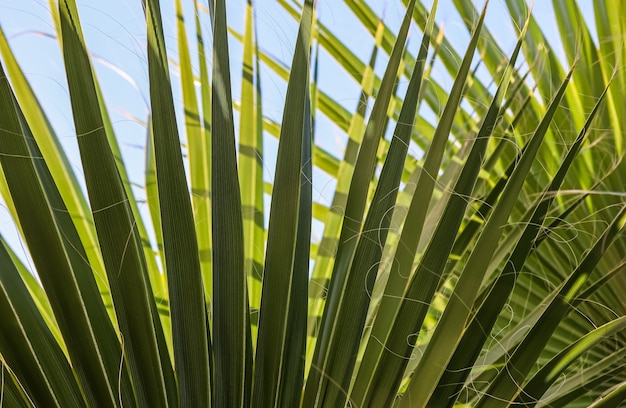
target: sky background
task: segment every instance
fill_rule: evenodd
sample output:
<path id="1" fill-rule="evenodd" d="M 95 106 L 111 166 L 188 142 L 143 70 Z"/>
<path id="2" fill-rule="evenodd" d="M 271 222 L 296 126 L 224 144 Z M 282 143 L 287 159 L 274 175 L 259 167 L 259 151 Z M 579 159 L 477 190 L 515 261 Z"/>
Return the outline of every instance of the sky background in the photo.
<path id="1" fill-rule="evenodd" d="M 77 0 L 81 20 L 87 44 L 94 58 L 94 63 L 132 181 L 143 186 L 144 149 L 146 136 L 145 120 L 149 111 L 149 103 L 145 24 L 140 0 Z M 53 37 L 54 31 L 47 0 L 0 0 L 0 24 L 64 146 L 78 176 L 82 176 L 63 64 L 58 43 Z M 295 44 L 298 24 L 275 0 L 256 0 L 256 19 L 260 44 L 263 50 L 289 65 Z M 364 61 L 368 61 L 374 41 L 343 2 L 334 0 L 318 0 L 318 18 Z M 323 51 L 320 55 L 319 87 L 351 112 L 355 110 L 360 92 L 360 86 Z M 516 40 L 514 28 L 506 11 L 504 0 L 491 0 L 485 22 L 503 50 L 511 53 Z M 281 121 L 286 83 L 275 76 L 268 67 L 261 66 L 261 81 L 265 114 L 277 122 Z M 440 0 L 436 23 L 444 26 L 446 35 L 461 55 L 469 39 L 469 33 L 450 0 Z M 345 134 L 329 121 L 318 117 L 315 142 L 340 157 L 347 139 Z M 400 0 L 367 0 L 376 13 L 384 14 L 386 24 L 397 34 L 405 9 Z M 172 61 L 178 60 L 173 1 L 161 0 L 165 33 L 169 56 Z M 550 0 L 535 0 L 534 14 L 549 39 L 559 37 Z M 240 101 L 242 45 L 231 36 L 230 43 L 233 100 Z M 314 175 L 314 200 L 324 204 L 330 203 L 334 189 L 333 178 L 316 169 Z M 243 32 L 245 0 L 226 0 L 229 25 L 238 32 Z M 4 204 L 0 202 L 0 231 L 16 250 L 22 245 L 17 238 L 17 231 Z M 272 181 L 277 141 L 271 137 L 265 137 L 265 178 Z M 453 81 L 440 63 L 436 61 L 432 74 L 433 79 L 448 90 Z M 170 64 L 175 101 L 178 102 L 179 128 L 182 124 L 180 104 L 181 100 L 178 72 L 175 64 Z M 192 0 L 183 0 L 190 42 L 195 38 Z M 422 35 L 413 23 L 408 47 L 415 56 Z M 579 3 L 593 34 L 592 0 L 584 0 Z M 200 13 L 206 43 L 210 45 L 211 33 L 208 15 Z M 376 65 L 376 73 L 383 76 L 387 55 L 380 55 Z M 563 51 L 556 40 L 552 50 L 563 60 Z M 197 55 L 192 41 L 192 60 L 197 73 Z M 420 113 L 429 118 L 436 118 L 435 114 L 424 108 Z M 137 187 L 137 196 L 140 200 L 146 195 Z M 317 224 L 313 232 L 321 235 L 321 225 Z M 421 158 L 415 146 L 411 146 L 412 153 Z M 484 1 L 477 1 L 476 6 L 481 9 Z M 425 0 L 424 4 L 429 7 L 433 0 Z M 490 78 L 479 70 L 479 77 Z M 237 133 L 239 115 L 235 115 Z"/>

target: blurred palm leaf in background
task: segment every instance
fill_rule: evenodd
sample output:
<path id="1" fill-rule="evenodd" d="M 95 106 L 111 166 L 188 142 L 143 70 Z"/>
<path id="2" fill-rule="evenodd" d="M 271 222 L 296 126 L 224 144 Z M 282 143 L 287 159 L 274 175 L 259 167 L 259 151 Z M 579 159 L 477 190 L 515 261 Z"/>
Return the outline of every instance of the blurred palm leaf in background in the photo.
<path id="1" fill-rule="evenodd" d="M 519 39 L 512 49 L 500 49 L 481 10 L 464 0 L 452 2 L 472 35 L 465 49 L 455 48 L 434 20 L 439 4 L 404 0 L 402 25 L 393 29 L 363 1 L 345 0 L 343 6 L 371 37 L 371 56 L 363 60 L 320 19 L 314 2 L 279 1 L 279 6 L 299 24 L 290 62 L 274 57 L 257 38 L 254 3 L 247 0 L 243 32 L 229 27 L 225 0 L 194 3 L 195 15 L 185 15 L 181 0 L 161 5 L 158 0 L 144 0 L 150 111 L 146 126 L 144 211 L 128 174 L 136 168 L 125 162 L 94 70 L 75 0 L 50 1 L 50 10 L 62 52 L 84 184 L 79 178 L 4 35 L 0 30 L 0 192 L 28 251 L 27 263 L 3 237 L 0 247 L 0 354 L 2 358 L 2 403 L 9 407 L 139 406 L 224 407 L 318 407 L 579 406 L 618 407 L 626 398 L 626 277 L 624 128 L 626 76 L 626 6 L 618 0 L 593 2 L 595 34 L 575 1 L 552 1 L 565 58 L 557 58 L 524 0 L 505 0 Z M 330 59 L 359 85 L 360 97 L 353 112 L 317 85 L 325 74 L 320 58 Z M 263 69 L 287 84 L 281 122 L 264 110 L 261 77 Z M 176 8 L 177 60 L 169 60 L 160 6 Z M 342 152 L 325 149 L 321 121 L 330 122 L 348 141 Z M 243 67 L 232 65 L 228 36 L 242 42 Z M 313 173 L 328 175 L 327 202 L 319 199 Z M 279 139 L 275 162 L 265 158 L 264 140 Z M 407 47 L 410 31 L 419 28 L 417 52 Z M 453 79 L 449 84 L 432 75 L 435 63 Z M 234 71 L 241 93 L 233 99 L 231 76 Z M 169 65 L 177 67 L 181 87 L 174 86 Z M 275 168 L 271 182 L 263 175 L 267 168 Z M 211 35 L 200 21 L 210 20 Z"/>

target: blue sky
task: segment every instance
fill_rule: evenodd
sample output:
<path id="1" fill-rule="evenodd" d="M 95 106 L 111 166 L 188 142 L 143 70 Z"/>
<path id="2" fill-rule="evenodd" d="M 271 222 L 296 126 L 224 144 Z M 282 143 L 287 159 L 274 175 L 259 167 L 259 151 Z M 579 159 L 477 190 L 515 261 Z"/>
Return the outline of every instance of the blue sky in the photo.
<path id="1" fill-rule="evenodd" d="M 147 61 L 145 47 L 145 27 L 140 0 L 111 0 L 104 2 L 89 0 L 77 0 L 89 50 L 94 54 L 94 65 L 105 94 L 117 135 L 123 150 L 124 158 L 131 168 L 131 179 L 138 184 L 143 184 L 144 147 L 146 132 L 144 124 L 149 108 Z M 0 0 L 0 25 L 8 37 L 15 53 L 67 151 L 79 177 L 81 173 L 63 65 L 58 44 L 50 35 L 54 33 L 47 0 Z M 256 0 L 259 37 L 263 49 L 288 64 L 291 60 L 298 23 L 284 11 L 275 0 Z M 318 0 L 319 18 L 363 60 L 367 61 L 374 41 L 343 3 L 332 0 Z M 350 111 L 354 111 L 360 90 L 359 86 L 322 51 L 320 55 L 320 88 L 333 96 Z M 502 0 L 491 0 L 486 23 L 504 50 L 511 51 L 515 42 L 515 33 Z M 470 36 L 450 0 L 441 0 L 436 21 L 445 27 L 445 33 L 461 53 Z M 262 67 L 263 102 L 267 115 L 280 123 L 286 84 L 273 76 L 268 68 Z M 322 117 L 318 122 L 318 142 L 326 149 L 339 155 L 346 141 L 345 135 Z M 386 22 L 396 33 L 405 10 L 399 0 L 368 0 L 375 12 L 384 13 Z M 536 0 L 533 12 L 549 38 L 558 37 L 550 0 Z M 173 1 L 161 0 L 170 59 L 177 60 Z M 331 178 L 317 170 L 314 175 L 314 200 L 327 204 L 332 200 L 333 183 Z M 230 40 L 234 101 L 239 99 L 242 47 L 235 39 Z M 245 0 L 227 0 L 229 24 L 237 31 L 242 32 Z M 13 244 L 18 245 L 16 231 L 3 205 L 0 209 L 0 232 Z M 273 158 L 278 144 L 270 136 L 266 144 L 266 179 L 271 180 L 274 171 Z M 432 76 L 445 87 L 451 86 L 452 80 L 441 66 L 436 63 Z M 191 39 L 193 39 L 192 0 L 183 0 Z M 175 100 L 180 101 L 180 89 L 175 65 L 171 65 L 172 80 Z M 415 26 L 408 46 L 415 52 L 421 36 Z M 582 10 L 591 16 L 592 0 L 579 1 Z M 210 28 L 207 15 L 201 14 L 206 38 L 210 38 Z M 385 65 L 383 56 L 375 68 L 381 76 Z M 562 55 L 561 49 L 555 46 L 554 51 Z M 477 6 L 482 7 L 483 1 L 478 1 Z M 138 189 L 139 199 L 144 194 Z"/>

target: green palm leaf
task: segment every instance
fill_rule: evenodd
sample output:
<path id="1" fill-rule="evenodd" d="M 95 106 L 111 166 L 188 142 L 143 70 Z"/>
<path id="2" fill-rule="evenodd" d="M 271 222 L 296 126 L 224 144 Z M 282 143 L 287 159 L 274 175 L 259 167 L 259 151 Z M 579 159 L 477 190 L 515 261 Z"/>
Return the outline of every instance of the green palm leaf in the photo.
<path id="1" fill-rule="evenodd" d="M 626 282 L 624 130 L 626 71 L 624 4 L 617 0 L 582 2 L 553 0 L 544 15 L 521 0 L 488 5 L 456 0 L 390 2 L 381 14 L 375 1 L 200 2 L 144 0 L 126 5 L 140 21 L 114 21 L 125 34 L 109 30 L 110 18 L 94 19 L 74 1 L 47 1 L 52 24 L 31 29 L 20 4 L 0 12 L 0 196 L 0 356 L 2 362 L 0 404 L 12 407 L 266 407 L 394 407 L 510 406 L 565 407 L 619 407 L 626 401 L 626 310 L 623 300 Z M 116 106 L 127 90 L 109 82 L 107 68 L 132 80 L 134 92 L 150 95 L 146 113 Z M 51 99 L 41 79 L 59 84 L 68 101 Z M 53 44 L 53 57 L 32 48 L 34 35 Z M 135 135 L 122 127 L 120 116 L 144 127 Z M 146 46 L 135 58 L 118 58 Z"/>

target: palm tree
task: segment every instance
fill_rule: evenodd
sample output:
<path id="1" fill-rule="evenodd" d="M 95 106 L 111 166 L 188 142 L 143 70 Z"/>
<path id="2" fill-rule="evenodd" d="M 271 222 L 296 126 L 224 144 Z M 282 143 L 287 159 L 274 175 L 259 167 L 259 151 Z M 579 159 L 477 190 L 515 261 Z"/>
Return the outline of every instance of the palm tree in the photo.
<path id="1" fill-rule="evenodd" d="M 146 212 L 129 173 L 138 166 L 125 162 L 87 49 L 75 0 L 49 3 L 62 54 L 85 187 L 81 186 L 60 139 L 0 29 L 0 191 L 28 252 L 28 262 L 3 238 L 0 247 L 0 354 L 2 358 L 2 403 L 10 407 L 138 406 L 227 407 L 319 407 L 574 406 L 619 407 L 626 399 L 624 274 L 626 259 L 623 146 L 626 78 L 625 66 L 626 6 L 617 0 L 593 2 L 593 19 L 584 17 L 576 2 L 552 1 L 560 38 L 546 38 L 524 0 L 505 0 L 519 39 L 513 50 L 501 49 L 484 21 L 487 3 L 481 11 L 468 2 L 452 2 L 472 35 L 465 49 L 455 48 L 435 21 L 438 0 L 428 8 L 414 0 L 404 0 L 404 19 L 394 30 L 363 1 L 343 1 L 374 43 L 370 59 L 360 59 L 317 15 L 314 0 L 277 2 L 299 24 L 291 63 L 273 56 L 256 36 L 254 4 L 247 0 L 244 31 L 230 30 L 243 46 L 243 69 L 230 66 L 225 0 L 194 3 L 195 19 L 190 27 L 180 0 L 175 0 L 178 58 L 170 62 L 158 0 L 143 0 L 150 99 L 143 184 Z M 360 97 L 354 112 L 317 84 L 325 74 L 321 59 L 325 54 L 360 86 Z M 281 122 L 263 109 L 261 68 L 287 84 Z M 348 140 L 342 153 L 322 148 L 319 122 L 330 121 Z M 313 194 L 313 171 L 328 174 L 335 189 L 327 203 Z M 279 140 L 275 164 L 264 160 L 263 144 L 271 135 Z M 406 43 L 411 25 L 419 28 L 420 46 L 413 54 Z M 449 87 L 432 74 L 436 63 L 453 78 Z M 241 84 L 240 102 L 232 102 L 231 72 Z M 180 73 L 181 98 L 174 93 L 170 65 Z M 211 22 L 212 44 L 205 43 L 204 20 Z M 564 48 L 564 59 L 549 50 L 556 41 Z M 266 167 L 276 166 L 272 183 L 263 176 Z M 382 57 L 385 73 L 375 69 Z"/>

